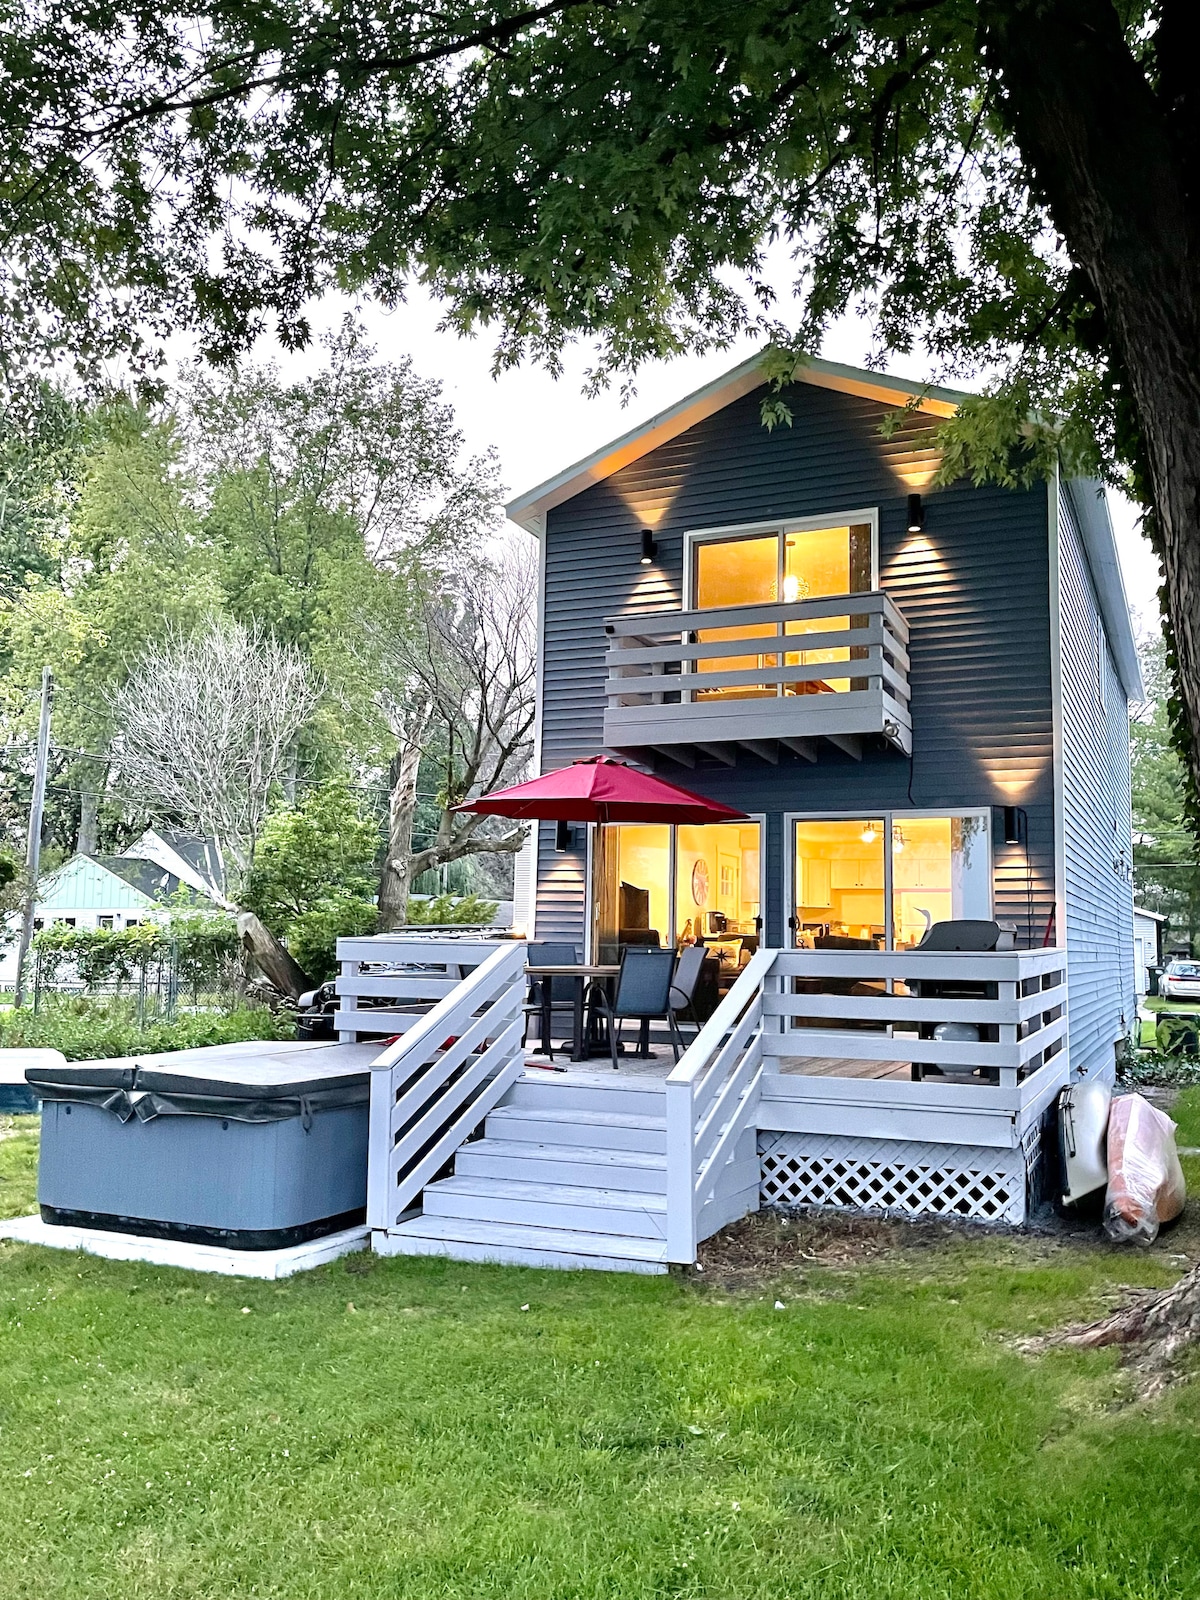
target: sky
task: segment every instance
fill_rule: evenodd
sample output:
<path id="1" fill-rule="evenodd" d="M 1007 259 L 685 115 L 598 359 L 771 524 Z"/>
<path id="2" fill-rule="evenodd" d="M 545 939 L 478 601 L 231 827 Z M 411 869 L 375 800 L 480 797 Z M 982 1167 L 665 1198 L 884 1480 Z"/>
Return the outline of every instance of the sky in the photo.
<path id="1" fill-rule="evenodd" d="M 691 356 L 647 365 L 636 377 L 636 393 L 624 406 L 617 388 L 590 399 L 582 393 L 589 352 L 578 349 L 566 352 L 563 375 L 555 379 L 539 366 L 525 366 L 492 378 L 490 370 L 492 347 L 486 335 L 469 340 L 439 329 L 440 312 L 434 299 L 415 287 L 406 303 L 388 314 L 371 305 L 358 311 L 383 360 L 396 360 L 408 353 L 419 375 L 439 378 L 454 407 L 470 453 L 494 446 L 499 456 L 502 480 L 510 497 L 536 485 L 728 370 L 754 352 L 750 341 L 715 354 Z M 1138 633 L 1157 629 L 1159 567 L 1139 529 L 1136 508 L 1122 496 L 1110 493 L 1109 502 L 1128 596 Z M 820 353 L 824 358 L 865 366 L 870 337 L 864 324 L 847 319 L 834 328 Z M 320 357 L 314 348 L 296 357 L 283 357 L 264 340 L 254 354 L 260 359 L 274 357 L 289 376 L 312 367 Z M 348 306 L 331 298 L 323 301 L 313 318 L 316 328 L 333 327 Z M 917 358 L 896 362 L 896 374 L 919 380 L 932 376 Z"/>

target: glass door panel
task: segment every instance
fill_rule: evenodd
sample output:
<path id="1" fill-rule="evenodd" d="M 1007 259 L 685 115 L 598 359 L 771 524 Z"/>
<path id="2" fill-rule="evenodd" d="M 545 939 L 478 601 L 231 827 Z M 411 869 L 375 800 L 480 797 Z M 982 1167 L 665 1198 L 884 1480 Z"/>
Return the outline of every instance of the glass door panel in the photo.
<path id="1" fill-rule="evenodd" d="M 694 548 L 694 605 L 696 609 L 770 603 L 778 599 L 779 536 L 773 534 L 765 537 L 699 541 Z M 696 664 L 699 672 L 734 672 L 778 665 L 777 654 L 752 654 L 703 658 Z M 720 642 L 776 637 L 775 624 L 699 630 L 697 643 Z M 696 699 L 723 699 L 756 698 L 777 693 L 773 686 L 751 684 L 696 691 Z"/>
<path id="2" fill-rule="evenodd" d="M 990 848 L 985 816 L 907 817 L 897 812 L 893 818 L 892 839 L 894 943 L 898 949 L 915 946 L 934 922 L 963 919 L 989 919 L 992 915 Z"/>
<path id="3" fill-rule="evenodd" d="M 740 950 L 747 939 L 756 942 L 760 912 L 760 831 L 758 823 L 677 827 L 675 902 L 676 943 L 681 945 L 701 939 L 736 942 Z"/>
<path id="4" fill-rule="evenodd" d="M 594 854 L 593 906 L 596 923 L 595 952 L 600 963 L 617 963 L 623 944 L 668 945 L 671 939 L 671 829 L 665 825 L 619 824 L 598 828 Z"/>
<path id="5" fill-rule="evenodd" d="M 872 585 L 872 542 L 870 525 L 861 524 L 791 532 L 784 537 L 782 595 L 786 602 L 869 591 Z M 864 648 L 831 648 L 786 653 L 785 664 L 811 666 L 839 663 L 866 657 Z M 785 686 L 785 694 L 806 694 L 844 692 L 852 687 L 866 686 L 863 680 L 823 677 Z M 843 631 L 853 624 L 850 616 L 812 618 L 785 624 L 786 635 Z"/>
<path id="6" fill-rule="evenodd" d="M 794 826 L 794 944 L 809 948 L 885 948 L 887 940 L 885 880 L 885 827 L 881 817 L 852 820 L 797 821 Z"/>

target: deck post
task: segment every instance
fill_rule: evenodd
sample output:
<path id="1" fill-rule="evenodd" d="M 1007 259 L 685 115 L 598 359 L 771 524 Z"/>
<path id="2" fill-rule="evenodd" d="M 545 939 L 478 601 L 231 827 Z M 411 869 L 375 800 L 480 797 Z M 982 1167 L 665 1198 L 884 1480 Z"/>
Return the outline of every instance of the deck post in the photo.
<path id="1" fill-rule="evenodd" d="M 678 1264 L 692 1264 L 696 1256 L 695 1175 L 693 1109 L 693 1087 L 691 1082 L 667 1081 L 665 1093 L 666 1139 L 667 1259 Z"/>

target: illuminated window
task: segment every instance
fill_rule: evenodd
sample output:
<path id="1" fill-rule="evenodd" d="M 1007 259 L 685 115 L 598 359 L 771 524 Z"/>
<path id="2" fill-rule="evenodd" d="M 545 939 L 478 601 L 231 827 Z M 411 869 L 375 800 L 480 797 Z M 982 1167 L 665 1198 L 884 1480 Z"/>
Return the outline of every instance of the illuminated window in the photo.
<path id="1" fill-rule="evenodd" d="M 806 601 L 870 591 L 874 583 L 872 524 L 858 523 L 786 529 L 741 536 L 696 538 L 692 547 L 692 604 L 696 610 L 773 604 L 801 605 Z M 785 684 L 753 682 L 748 675 L 755 670 L 780 667 L 819 667 L 866 657 L 864 648 L 831 646 L 808 651 L 789 650 L 785 655 L 763 650 L 745 655 L 726 652 L 697 662 L 697 673 L 743 676 L 717 687 L 693 691 L 697 699 L 755 698 L 843 691 L 860 685 L 860 681 L 818 673 Z M 698 631 L 697 642 L 729 645 L 738 641 L 813 633 L 844 633 L 852 624 L 851 615 L 796 617 L 782 623 L 776 618 Z"/>

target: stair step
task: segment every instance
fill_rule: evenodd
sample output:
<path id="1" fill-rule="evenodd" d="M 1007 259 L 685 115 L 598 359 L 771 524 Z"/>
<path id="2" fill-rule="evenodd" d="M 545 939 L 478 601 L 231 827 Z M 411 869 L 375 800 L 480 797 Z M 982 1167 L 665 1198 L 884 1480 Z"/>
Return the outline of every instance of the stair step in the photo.
<path id="1" fill-rule="evenodd" d="M 392 1255 L 438 1255 L 457 1260 L 516 1265 L 648 1273 L 666 1273 L 665 1242 L 552 1228 L 540 1228 L 424 1215 L 373 1236 L 373 1247 L 378 1253 Z"/>
<path id="2" fill-rule="evenodd" d="M 666 1193 L 666 1154 L 633 1150 L 618 1150 L 566 1144 L 533 1144 L 528 1142 L 503 1140 L 488 1136 L 460 1147 L 455 1158 L 455 1175 L 490 1177 L 642 1192 Z"/>
<path id="3" fill-rule="evenodd" d="M 663 1194 L 460 1175 L 427 1186 L 423 1198 L 424 1215 L 476 1220 L 662 1240 L 666 1234 L 666 1203 Z"/>
<path id="4" fill-rule="evenodd" d="M 661 1153 L 665 1151 L 666 1115 L 652 1115 L 505 1104 L 489 1113 L 485 1126 L 486 1134 L 506 1140 L 577 1145 L 624 1150 L 638 1150 Z"/>
<path id="5" fill-rule="evenodd" d="M 532 1077 L 527 1074 L 517 1079 L 504 1096 L 502 1105 L 539 1108 L 569 1108 L 575 1110 L 634 1114 L 663 1114 L 665 1103 L 665 1080 L 658 1078 L 635 1078 L 615 1074 L 577 1073 L 572 1070 L 563 1075 L 539 1073 Z"/>

